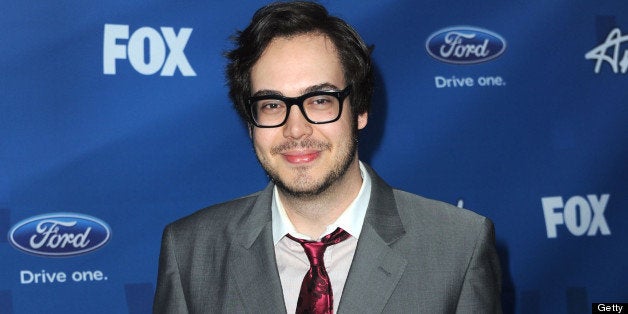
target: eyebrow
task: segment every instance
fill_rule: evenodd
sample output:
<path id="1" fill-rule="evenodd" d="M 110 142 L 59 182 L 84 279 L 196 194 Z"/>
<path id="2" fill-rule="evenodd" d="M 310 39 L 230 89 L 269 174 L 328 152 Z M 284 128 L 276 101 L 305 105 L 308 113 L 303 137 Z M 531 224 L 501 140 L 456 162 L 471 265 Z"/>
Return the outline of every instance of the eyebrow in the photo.
<path id="1" fill-rule="evenodd" d="M 326 82 L 321 84 L 313 85 L 301 90 L 301 95 L 313 92 L 320 91 L 334 91 L 341 90 L 337 86 L 331 83 Z M 259 90 L 252 95 L 252 97 L 265 96 L 284 96 L 282 92 L 274 90 Z"/>

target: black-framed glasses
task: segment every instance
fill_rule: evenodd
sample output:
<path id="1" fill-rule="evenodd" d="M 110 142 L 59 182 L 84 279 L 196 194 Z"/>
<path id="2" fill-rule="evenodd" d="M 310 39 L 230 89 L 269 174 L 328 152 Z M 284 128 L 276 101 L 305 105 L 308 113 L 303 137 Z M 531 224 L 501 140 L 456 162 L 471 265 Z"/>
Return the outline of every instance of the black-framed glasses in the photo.
<path id="1" fill-rule="evenodd" d="M 269 128 L 278 127 L 284 125 L 288 119 L 292 106 L 297 105 L 305 118 L 309 123 L 316 124 L 323 124 L 337 121 L 341 117 L 344 99 L 351 93 L 351 86 L 347 86 L 346 88 L 340 91 L 314 91 L 295 98 L 273 95 L 253 96 L 248 99 L 248 105 L 253 124 L 258 127 L 263 128 Z"/>

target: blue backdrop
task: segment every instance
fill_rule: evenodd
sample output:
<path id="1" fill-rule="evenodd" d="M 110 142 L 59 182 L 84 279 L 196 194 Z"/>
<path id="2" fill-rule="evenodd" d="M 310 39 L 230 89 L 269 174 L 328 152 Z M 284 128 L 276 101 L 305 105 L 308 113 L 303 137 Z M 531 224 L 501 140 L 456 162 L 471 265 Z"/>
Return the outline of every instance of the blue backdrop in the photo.
<path id="1" fill-rule="evenodd" d="M 16 1 L 4 3 L 0 15 L 0 226 L 0 241 L 0 313 L 149 313 L 154 293 L 161 231 L 167 223 L 210 204 L 225 201 L 263 188 L 268 180 L 256 162 L 246 130 L 230 105 L 224 81 L 224 51 L 230 48 L 229 36 L 245 26 L 262 1 Z M 374 48 L 373 56 L 377 66 L 377 89 L 368 127 L 362 135 L 360 156 L 395 187 L 469 208 L 494 220 L 504 274 L 504 309 L 506 313 L 590 313 L 591 302 L 628 302 L 628 248 L 628 2 L 621 0 L 504 1 L 488 0 L 471 1 L 321 1 L 334 13 L 348 20 Z"/>

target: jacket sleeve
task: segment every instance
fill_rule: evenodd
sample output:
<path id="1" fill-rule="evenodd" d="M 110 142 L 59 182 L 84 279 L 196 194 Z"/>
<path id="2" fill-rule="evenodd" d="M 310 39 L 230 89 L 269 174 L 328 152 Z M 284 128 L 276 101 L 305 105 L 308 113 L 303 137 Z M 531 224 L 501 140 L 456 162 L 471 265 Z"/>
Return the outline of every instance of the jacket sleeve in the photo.
<path id="1" fill-rule="evenodd" d="M 167 227 L 164 231 L 162 238 L 156 290 L 153 305 L 153 313 L 188 313 L 188 311 L 185 298 L 178 263 L 174 249 L 175 249 L 171 228 Z"/>
<path id="2" fill-rule="evenodd" d="M 494 227 L 492 222 L 485 218 L 477 235 L 473 253 L 466 272 L 460 296 L 457 307 L 456 313 L 502 313 L 501 302 L 501 268 L 495 245 L 495 240 Z"/>

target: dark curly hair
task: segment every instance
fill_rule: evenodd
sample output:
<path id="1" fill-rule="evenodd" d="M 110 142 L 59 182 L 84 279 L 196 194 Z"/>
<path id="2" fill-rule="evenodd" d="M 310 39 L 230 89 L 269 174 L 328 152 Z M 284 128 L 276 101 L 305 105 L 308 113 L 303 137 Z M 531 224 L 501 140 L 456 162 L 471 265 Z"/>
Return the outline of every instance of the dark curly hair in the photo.
<path id="1" fill-rule="evenodd" d="M 229 88 L 229 95 L 237 112 L 250 125 L 251 118 L 246 107 L 247 98 L 251 96 L 250 71 L 268 45 L 274 38 L 292 36 L 311 33 L 321 33 L 328 37 L 334 44 L 338 52 L 347 84 L 352 86 L 351 103 L 352 112 L 355 116 L 369 111 L 373 92 L 373 68 L 370 56 L 370 49 L 355 30 L 340 18 L 330 15 L 324 7 L 316 3 L 296 1 L 298 2 L 278 2 L 260 8 L 254 15 L 251 22 L 247 28 L 236 33 L 232 38 L 236 47 L 225 54 L 229 61 L 226 68 L 227 81 Z"/>

